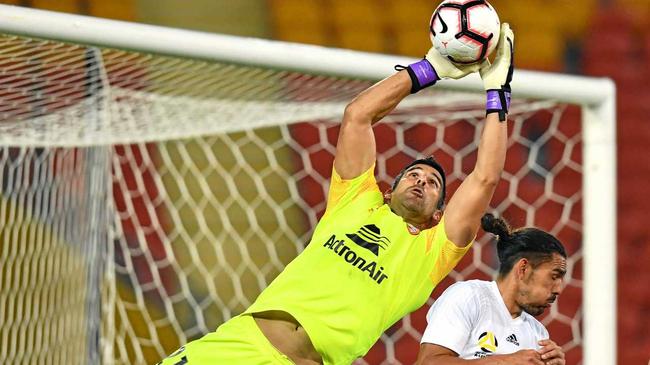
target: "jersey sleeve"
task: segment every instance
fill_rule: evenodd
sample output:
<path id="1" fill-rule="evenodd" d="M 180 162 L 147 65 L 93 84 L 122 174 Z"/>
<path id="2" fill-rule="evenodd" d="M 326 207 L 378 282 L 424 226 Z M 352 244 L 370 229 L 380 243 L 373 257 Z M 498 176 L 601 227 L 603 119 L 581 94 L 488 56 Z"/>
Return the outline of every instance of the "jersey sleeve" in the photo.
<path id="1" fill-rule="evenodd" d="M 479 320 L 480 314 L 480 305 L 470 286 L 464 282 L 460 282 L 451 286 L 436 300 L 427 313 L 427 326 L 421 340 L 421 344 L 430 343 L 445 347 L 455 352 L 460 355 L 468 342 L 473 328 Z"/>
<path id="2" fill-rule="evenodd" d="M 368 199 L 370 203 L 381 204 L 382 200 L 381 193 L 374 176 L 375 163 L 370 168 L 355 178 L 347 180 L 342 179 L 333 167 L 330 186 L 327 200 L 326 215 L 362 197 Z"/>
<path id="3" fill-rule="evenodd" d="M 540 323 L 540 339 L 549 339 L 550 337 L 548 330 Z"/>
<path id="4" fill-rule="evenodd" d="M 434 250 L 439 251 L 434 268 L 430 274 L 430 278 L 434 286 L 435 287 L 458 263 L 471 247 L 473 243 L 473 241 L 465 247 L 459 247 L 449 240 L 445 231 L 445 220 L 444 215 L 437 226 L 432 238 L 429 243 L 427 250 Z"/>
<path id="5" fill-rule="evenodd" d="M 531 317 L 532 326 L 534 327 L 534 331 L 536 335 L 536 342 L 535 340 L 538 351 L 541 347 L 537 342 L 541 340 L 550 339 L 550 336 L 548 331 L 544 325 L 536 319 L 531 316 L 530 319 Z"/>

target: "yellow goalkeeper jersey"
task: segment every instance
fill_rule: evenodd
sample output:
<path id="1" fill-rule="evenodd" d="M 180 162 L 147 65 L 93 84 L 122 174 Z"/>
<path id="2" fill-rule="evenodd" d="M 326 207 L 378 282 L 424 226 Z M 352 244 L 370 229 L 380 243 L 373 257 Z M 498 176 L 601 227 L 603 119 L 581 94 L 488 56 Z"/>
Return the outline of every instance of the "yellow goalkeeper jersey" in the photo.
<path id="1" fill-rule="evenodd" d="M 349 364 L 366 353 L 386 329 L 404 316 L 423 305 L 436 285 L 448 274 L 470 247 L 459 248 L 447 239 L 444 228 L 444 219 L 435 227 L 419 232 L 411 228 L 385 204 L 374 177 L 374 164 L 370 169 L 352 180 L 342 180 L 334 169 L 325 213 L 316 227 L 310 243 L 260 295 L 246 313 L 276 310 L 288 312 L 302 324 L 325 364 Z"/>

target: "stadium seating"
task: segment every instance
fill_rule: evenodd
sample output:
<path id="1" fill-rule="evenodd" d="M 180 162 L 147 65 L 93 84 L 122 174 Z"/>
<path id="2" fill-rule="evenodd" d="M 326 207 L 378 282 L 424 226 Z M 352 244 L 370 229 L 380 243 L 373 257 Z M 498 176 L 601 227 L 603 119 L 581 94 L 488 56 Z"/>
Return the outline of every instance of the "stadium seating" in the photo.
<path id="1" fill-rule="evenodd" d="M 55 11 L 73 13 L 79 13 L 83 12 L 79 2 L 74 0 L 34 0 L 30 2 L 33 7 Z"/>
<path id="2" fill-rule="evenodd" d="M 85 1 L 71 0 L 33 0 L 29 2 L 31 7 L 48 10 L 62 12 L 84 14 L 106 18 L 132 21 L 136 20 L 135 3 L 131 0 L 114 0 L 109 2 L 98 0 L 89 0 Z M 24 1 L 13 0 L 9 1 L 2 1 L 2 3 L 18 5 L 24 5 Z"/>
<path id="3" fill-rule="evenodd" d="M 89 15 L 91 15 L 106 18 L 123 20 L 134 21 L 136 18 L 136 11 L 132 0 L 111 0 L 110 2 L 98 0 L 88 1 L 87 4 L 88 9 L 87 10 Z"/>
<path id="4" fill-rule="evenodd" d="M 368 0 L 358 0 L 354 1 L 342 0 L 330 0 L 330 9 L 333 22 L 340 46 L 347 48 L 373 52 L 384 52 L 386 48 L 385 43 L 386 38 L 385 14 L 379 6 L 378 1 Z"/>
<path id="5" fill-rule="evenodd" d="M 636 30 L 640 32 L 647 31 L 650 27 L 650 2 L 646 0 L 615 0 L 614 5 L 630 16 L 631 26 Z"/>
<path id="6" fill-rule="evenodd" d="M 287 41 L 313 44 L 328 45 L 330 41 L 328 31 L 328 18 L 327 13 L 322 5 L 322 1 L 316 0 L 274 0 L 269 2 L 270 18 L 273 28 L 273 33 L 275 38 Z"/>
<path id="7" fill-rule="evenodd" d="M 408 6 L 403 6 L 403 3 L 390 1 L 385 4 L 388 12 L 391 16 L 388 22 L 388 27 L 393 40 L 389 47 L 388 52 L 406 55 L 416 57 L 421 57 L 426 52 L 429 45 L 429 35 L 428 26 L 432 13 L 435 8 L 436 4 L 433 2 L 425 0 L 410 0 Z"/>

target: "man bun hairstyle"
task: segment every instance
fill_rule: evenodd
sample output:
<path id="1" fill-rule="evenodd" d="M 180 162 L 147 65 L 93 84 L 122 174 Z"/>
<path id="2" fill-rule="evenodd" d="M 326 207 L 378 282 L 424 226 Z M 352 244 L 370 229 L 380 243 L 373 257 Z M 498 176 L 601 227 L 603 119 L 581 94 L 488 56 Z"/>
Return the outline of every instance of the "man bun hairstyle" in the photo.
<path id="1" fill-rule="evenodd" d="M 497 218 L 493 214 L 487 213 L 481 218 L 481 227 L 487 232 L 494 233 L 497 237 L 497 255 L 500 263 L 499 270 L 499 278 L 507 275 L 512 269 L 515 263 L 522 258 L 526 258 L 531 264 L 534 267 L 550 260 L 554 252 L 565 258 L 567 257 L 565 249 L 559 240 L 552 235 L 542 230 L 535 228 L 521 228 L 512 230 L 506 221 L 502 218 Z"/>
<path id="2" fill-rule="evenodd" d="M 441 194 L 438 202 L 436 206 L 438 210 L 443 210 L 445 205 L 446 193 L 446 177 L 445 172 L 441 165 L 433 158 L 433 155 L 428 157 L 414 160 L 403 168 L 396 177 L 391 187 L 394 192 L 400 180 L 402 179 L 405 172 L 412 167 L 416 165 L 421 164 L 427 165 L 435 169 L 440 174 L 442 179 Z"/>

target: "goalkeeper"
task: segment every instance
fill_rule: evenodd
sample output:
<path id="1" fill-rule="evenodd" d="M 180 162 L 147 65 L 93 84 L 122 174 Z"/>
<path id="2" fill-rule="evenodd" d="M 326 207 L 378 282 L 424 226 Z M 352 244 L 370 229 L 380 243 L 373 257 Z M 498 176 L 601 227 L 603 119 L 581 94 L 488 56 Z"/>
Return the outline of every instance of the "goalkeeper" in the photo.
<path id="1" fill-rule="evenodd" d="M 366 353 L 386 329 L 407 314 L 423 305 L 436 285 L 448 274 L 468 250 L 478 230 L 482 216 L 488 206 L 503 169 L 506 151 L 508 111 L 512 73 L 512 50 L 513 34 L 508 25 L 503 23 L 495 62 L 469 65 L 453 64 L 432 49 L 424 59 L 407 67 L 364 91 L 346 107 L 338 139 L 326 212 L 316 227 L 310 243 L 260 295 L 244 313 L 224 323 L 216 331 L 186 345 L 165 360 L 162 364 L 349 364 Z M 445 208 L 445 174 L 443 168 L 431 157 L 413 161 L 402 170 L 389 190 L 381 194 L 374 177 L 376 150 L 372 126 L 390 112 L 407 96 L 446 78 L 458 79 L 479 70 L 487 93 L 487 115 L 479 145 L 477 161 L 472 173 L 464 180 Z"/>

